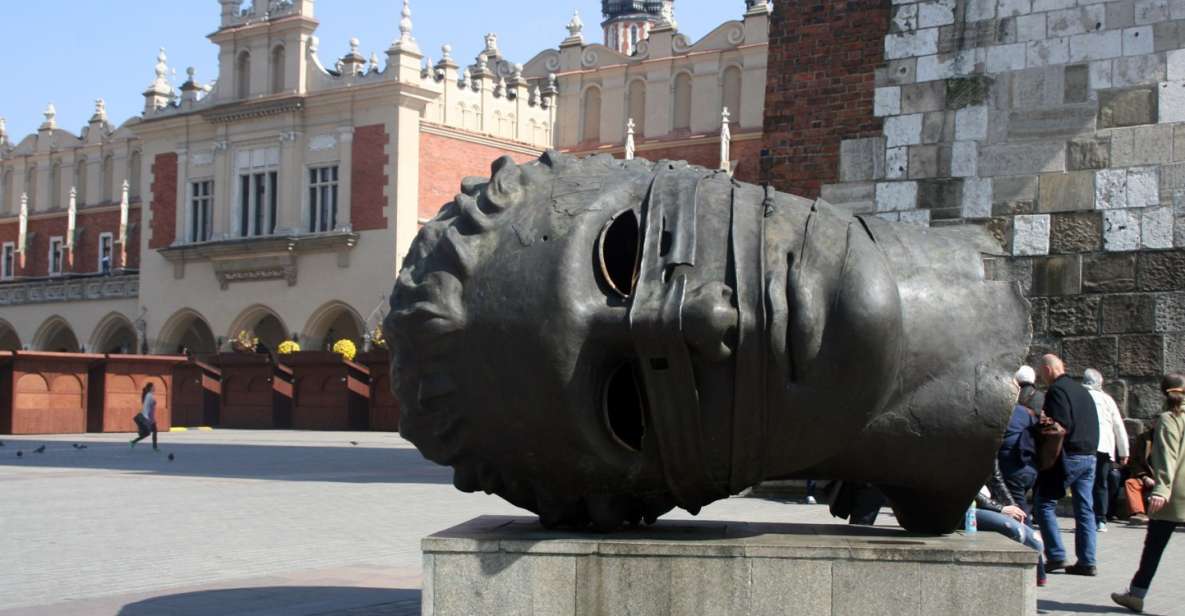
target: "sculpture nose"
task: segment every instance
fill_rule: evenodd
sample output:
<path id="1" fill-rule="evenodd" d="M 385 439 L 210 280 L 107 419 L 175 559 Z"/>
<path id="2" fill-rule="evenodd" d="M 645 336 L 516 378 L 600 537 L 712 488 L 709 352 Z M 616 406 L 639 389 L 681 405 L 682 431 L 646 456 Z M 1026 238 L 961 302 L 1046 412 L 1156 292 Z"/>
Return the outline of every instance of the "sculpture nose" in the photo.
<path id="1" fill-rule="evenodd" d="M 731 356 L 736 337 L 738 322 L 737 311 L 732 301 L 732 289 L 721 282 L 712 282 L 700 286 L 688 292 L 684 300 L 682 315 L 683 335 L 688 344 L 701 355 L 713 361 L 721 361 Z"/>

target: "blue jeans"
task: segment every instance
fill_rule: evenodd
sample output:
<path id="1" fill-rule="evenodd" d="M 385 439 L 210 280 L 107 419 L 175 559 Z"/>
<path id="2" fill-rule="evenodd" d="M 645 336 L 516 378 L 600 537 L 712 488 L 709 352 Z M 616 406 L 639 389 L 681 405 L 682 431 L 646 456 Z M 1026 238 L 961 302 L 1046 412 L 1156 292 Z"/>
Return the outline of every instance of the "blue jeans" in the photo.
<path id="1" fill-rule="evenodd" d="M 1038 578 L 1042 580 L 1045 576 L 1044 567 L 1044 561 L 1041 555 L 1043 549 L 1042 540 L 1032 528 L 1004 514 L 984 509 L 976 509 L 976 515 L 977 527 L 980 531 L 1000 533 L 1020 543 L 1037 551 L 1039 555 L 1038 570 Z"/>
<path id="2" fill-rule="evenodd" d="M 1071 490 L 1075 522 L 1075 549 L 1079 565 L 1096 566 L 1095 556 L 1097 527 L 1093 505 L 1094 476 L 1097 460 L 1095 454 L 1063 455 L 1059 463 L 1039 478 L 1035 507 L 1045 545 L 1047 561 L 1065 561 L 1066 552 L 1060 536 L 1056 513 L 1057 500 L 1063 495 L 1066 488 Z M 1056 476 L 1044 476 L 1046 473 L 1057 473 Z"/>

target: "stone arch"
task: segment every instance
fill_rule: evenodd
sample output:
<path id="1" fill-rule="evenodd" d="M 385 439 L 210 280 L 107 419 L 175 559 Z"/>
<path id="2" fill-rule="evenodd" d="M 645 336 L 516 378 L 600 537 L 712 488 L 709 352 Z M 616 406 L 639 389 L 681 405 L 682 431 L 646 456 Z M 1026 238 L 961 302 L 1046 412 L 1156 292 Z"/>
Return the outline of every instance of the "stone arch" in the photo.
<path id="1" fill-rule="evenodd" d="M 673 88 L 673 111 L 672 115 L 673 121 L 673 129 L 678 130 L 690 130 L 691 124 L 693 89 L 691 75 L 687 72 L 681 72 L 675 77 Z"/>
<path id="2" fill-rule="evenodd" d="M 227 340 L 234 338 L 241 331 L 247 331 L 258 337 L 260 342 L 273 351 L 278 345 L 289 337 L 289 330 L 283 321 L 275 311 L 261 304 L 257 304 L 247 308 L 235 319 L 227 333 Z"/>
<path id="3" fill-rule="evenodd" d="M 601 91 L 600 87 L 593 85 L 586 89 L 582 98 L 582 106 L 581 133 L 580 142 L 585 143 L 600 142 L 601 107 L 602 107 Z"/>
<path id="4" fill-rule="evenodd" d="M 365 335 L 365 322 L 360 313 L 346 303 L 334 300 L 317 309 L 309 319 L 301 336 L 302 343 L 307 350 L 323 350 L 329 348 L 337 339 L 347 338 L 353 341 L 358 348 L 362 348 L 362 342 Z"/>
<path id="5" fill-rule="evenodd" d="M 199 313 L 191 309 L 182 309 L 169 318 L 165 323 L 158 336 L 156 346 L 157 352 L 163 354 L 170 354 L 181 353 L 183 348 L 196 355 L 212 354 L 218 352 L 218 342 L 207 320 Z"/>
<path id="6" fill-rule="evenodd" d="M 286 86 L 286 47 L 282 44 L 277 44 L 272 48 L 271 55 L 271 93 L 279 93 L 284 91 Z"/>
<path id="7" fill-rule="evenodd" d="M 10 351 L 21 350 L 23 347 L 20 339 L 14 327 L 7 321 L 0 319 L 0 351 Z"/>
<path id="8" fill-rule="evenodd" d="M 720 81 L 721 85 L 722 107 L 727 108 L 730 114 L 730 121 L 735 124 L 740 121 L 742 98 L 742 71 L 738 65 L 730 65 L 722 71 Z"/>
<path id="9" fill-rule="evenodd" d="M 86 347 L 93 353 L 134 354 L 138 351 L 138 338 L 134 325 L 124 314 L 113 312 L 102 318 L 96 327 Z"/>
<path id="10" fill-rule="evenodd" d="M 78 353 L 81 348 L 70 324 L 62 317 L 55 315 L 48 318 L 38 329 L 33 338 L 33 348 L 37 351 Z"/>
<path id="11" fill-rule="evenodd" d="M 250 94 L 251 53 L 244 49 L 237 57 L 236 62 L 236 94 L 237 98 L 248 98 Z"/>

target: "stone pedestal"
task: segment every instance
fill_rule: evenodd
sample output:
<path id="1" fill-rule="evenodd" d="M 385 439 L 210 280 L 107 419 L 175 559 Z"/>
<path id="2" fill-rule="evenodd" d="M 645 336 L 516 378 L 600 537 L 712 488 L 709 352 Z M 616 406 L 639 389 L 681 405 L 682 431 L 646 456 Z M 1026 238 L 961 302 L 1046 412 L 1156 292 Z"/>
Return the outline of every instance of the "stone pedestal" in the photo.
<path id="1" fill-rule="evenodd" d="M 661 521 L 654 526 L 605 535 L 546 532 L 534 518 L 483 516 L 424 539 L 423 615 L 430 616 L 485 614 L 597 615 L 601 614 L 720 615 L 898 615 L 903 614 L 944 616 L 992 612 L 994 616 L 1035 614 L 1037 553 L 994 532 L 941 537 L 915 536 L 899 530 L 831 525 L 769 524 L 735 522 Z"/>

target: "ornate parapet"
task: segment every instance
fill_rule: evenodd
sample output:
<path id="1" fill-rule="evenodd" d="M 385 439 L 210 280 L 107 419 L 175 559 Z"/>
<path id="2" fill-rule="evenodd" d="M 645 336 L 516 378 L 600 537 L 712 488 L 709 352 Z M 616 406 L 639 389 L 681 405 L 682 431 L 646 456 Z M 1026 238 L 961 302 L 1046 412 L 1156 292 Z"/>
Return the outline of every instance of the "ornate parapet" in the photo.
<path id="1" fill-rule="evenodd" d="M 9 306 L 67 302 L 128 299 L 134 299 L 138 297 L 139 286 L 138 273 L 107 276 L 99 275 L 80 277 L 41 279 L 0 283 L 0 306 Z"/>
<path id="2" fill-rule="evenodd" d="M 191 262 L 210 262 L 223 291 L 232 283 L 279 279 L 286 280 L 289 286 L 296 285 L 299 260 L 300 255 L 314 253 L 336 253 L 338 266 L 346 269 L 349 265 L 349 254 L 357 243 L 359 235 L 351 231 L 304 235 L 257 237 L 193 244 L 178 245 L 160 250 L 160 254 L 174 266 L 174 278 L 179 279 L 185 278 L 185 264 Z"/>

